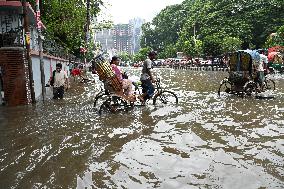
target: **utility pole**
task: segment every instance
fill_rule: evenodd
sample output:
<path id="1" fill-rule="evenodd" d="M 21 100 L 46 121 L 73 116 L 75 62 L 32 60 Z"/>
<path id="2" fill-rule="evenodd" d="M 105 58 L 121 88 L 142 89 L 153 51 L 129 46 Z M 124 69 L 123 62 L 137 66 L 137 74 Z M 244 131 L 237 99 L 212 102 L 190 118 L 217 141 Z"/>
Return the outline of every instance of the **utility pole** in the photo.
<path id="1" fill-rule="evenodd" d="M 39 52 L 40 64 L 41 77 L 42 93 L 42 100 L 45 101 L 46 92 L 45 87 L 45 78 L 44 67 L 43 54 L 42 37 L 42 33 L 41 29 L 42 25 L 40 18 L 40 11 L 39 4 L 39 0 L 36 0 L 36 19 L 37 23 L 38 37 Z"/>
<path id="2" fill-rule="evenodd" d="M 194 42 L 196 46 L 196 23 L 195 21 L 193 26 L 194 38 Z"/>
<path id="3" fill-rule="evenodd" d="M 24 21 L 25 39 L 26 52 L 26 56 L 28 63 L 29 80 L 29 84 L 31 93 L 31 99 L 33 104 L 36 103 L 35 97 L 34 86 L 33 73 L 32 68 L 32 64 L 30 52 L 30 37 L 29 22 L 27 12 L 27 4 L 26 0 L 22 0 L 23 13 Z"/>
<path id="4" fill-rule="evenodd" d="M 86 54 L 88 51 L 89 35 L 91 34 L 89 34 L 90 18 L 90 0 L 87 0 L 87 9 L 86 20 L 86 24 L 85 39 L 85 44 L 86 52 L 84 52 L 85 57 L 84 64 L 85 62 L 85 66 L 87 61 L 86 58 Z"/>

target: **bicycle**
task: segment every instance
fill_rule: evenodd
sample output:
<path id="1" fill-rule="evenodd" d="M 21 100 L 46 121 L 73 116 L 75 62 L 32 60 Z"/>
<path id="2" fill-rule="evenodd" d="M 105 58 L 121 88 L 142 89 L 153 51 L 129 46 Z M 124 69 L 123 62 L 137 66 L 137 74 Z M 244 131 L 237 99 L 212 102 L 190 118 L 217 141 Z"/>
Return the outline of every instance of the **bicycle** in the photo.
<path id="1" fill-rule="evenodd" d="M 94 104 L 98 102 L 102 97 L 108 96 L 107 98 L 102 104 L 99 109 L 99 114 L 101 114 L 104 112 L 110 112 L 127 111 L 131 108 L 135 106 L 145 106 L 150 99 L 147 100 L 145 104 L 138 100 L 137 100 L 133 102 L 128 100 L 121 96 L 114 94 L 109 94 L 103 93 L 105 94 L 101 94 L 97 96 L 96 102 Z M 161 83 L 159 77 L 156 81 L 155 86 L 155 92 L 152 98 L 151 98 L 153 101 L 153 105 L 164 104 L 178 104 L 178 98 L 176 94 L 174 92 L 164 89 L 161 85 Z M 133 83 L 133 84 L 135 88 L 134 93 L 135 99 L 139 99 L 137 98 L 142 94 L 141 92 L 142 90 L 140 85 L 136 83 Z"/>
<path id="2" fill-rule="evenodd" d="M 167 104 L 178 104 L 178 99 L 177 95 L 173 92 L 168 90 L 166 90 L 161 87 L 161 83 L 159 77 L 156 81 L 156 84 L 155 93 L 153 97 L 153 105 L 160 104 L 158 103 Z"/>

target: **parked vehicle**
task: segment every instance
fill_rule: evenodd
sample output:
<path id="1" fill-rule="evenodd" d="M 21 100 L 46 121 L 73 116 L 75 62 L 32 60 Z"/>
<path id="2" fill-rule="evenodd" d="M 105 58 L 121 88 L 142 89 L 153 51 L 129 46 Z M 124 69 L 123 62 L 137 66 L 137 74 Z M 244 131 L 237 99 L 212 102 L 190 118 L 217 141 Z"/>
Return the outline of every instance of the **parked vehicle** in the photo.
<path id="1" fill-rule="evenodd" d="M 260 56 L 257 51 L 247 50 L 241 50 L 236 52 L 235 52 L 230 55 L 229 68 L 229 77 L 224 78 L 221 82 L 218 91 L 218 95 L 220 96 L 225 93 L 241 95 L 242 96 L 257 96 L 261 92 L 268 90 L 275 90 L 275 83 L 273 80 L 266 78 L 262 86 L 257 82 L 256 73 L 253 68 L 253 64 L 260 60 Z"/>

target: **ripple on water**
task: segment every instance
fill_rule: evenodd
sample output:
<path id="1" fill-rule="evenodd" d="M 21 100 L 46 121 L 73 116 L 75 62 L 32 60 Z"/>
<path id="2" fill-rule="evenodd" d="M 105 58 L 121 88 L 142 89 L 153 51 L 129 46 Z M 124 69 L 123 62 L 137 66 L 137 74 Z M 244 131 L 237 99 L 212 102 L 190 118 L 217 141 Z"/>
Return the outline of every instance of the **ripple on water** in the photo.
<path id="1" fill-rule="evenodd" d="M 164 87 L 175 92 L 179 98 L 179 104 L 175 106 L 158 106 L 148 105 L 144 107 L 136 107 L 126 113 L 119 113 L 100 116 L 93 107 L 94 96 L 100 91 L 100 85 L 97 77 L 94 83 L 78 83 L 66 93 L 66 99 L 55 101 L 49 100 L 44 104 L 38 104 L 34 106 L 0 109 L 0 173 L 1 179 L 0 183 L 3 188 L 133 188 L 283 188 L 284 164 L 284 144 L 283 137 L 284 131 L 283 106 L 284 94 L 284 84 L 282 75 L 273 76 L 276 81 L 276 94 L 274 99 L 266 100 L 260 100 L 229 95 L 218 97 L 217 90 L 220 81 L 229 74 L 222 72 L 199 72 L 187 70 L 156 69 Z M 129 74 L 140 75 L 141 68 L 137 69 L 126 68 Z"/>

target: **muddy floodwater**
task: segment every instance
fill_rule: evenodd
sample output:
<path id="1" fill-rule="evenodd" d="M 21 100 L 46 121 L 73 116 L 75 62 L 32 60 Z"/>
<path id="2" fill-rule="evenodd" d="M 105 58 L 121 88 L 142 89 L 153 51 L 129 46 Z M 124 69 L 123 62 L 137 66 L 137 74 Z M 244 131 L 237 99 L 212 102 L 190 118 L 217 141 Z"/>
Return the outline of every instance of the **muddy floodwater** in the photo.
<path id="1" fill-rule="evenodd" d="M 154 69 L 162 82 L 164 87 L 175 92 L 179 98 L 179 105 L 162 105 L 156 106 L 149 104 L 143 107 L 137 107 L 127 112 L 104 115 L 98 115 L 97 110 L 92 108 L 95 94 L 99 91 L 100 85 L 98 79 L 95 83 L 73 83 L 73 88 L 67 92 L 64 100 L 47 100 L 44 104 L 40 103 L 34 106 L 8 107 L 0 107 L 0 189 L 18 188 L 22 189 L 49 188 L 63 189 L 70 188 L 108 188 L 137 189 L 151 188 L 172 189 L 218 188 L 223 189 L 279 189 L 284 188 L 284 75 L 270 76 L 275 79 L 276 84 L 275 99 L 266 99 L 242 98 L 237 96 L 227 95 L 218 97 L 217 92 L 221 80 L 229 74 L 221 72 L 163 69 Z M 133 69 L 127 68 L 129 75 L 139 75 L 141 69 Z"/>

